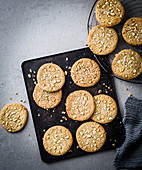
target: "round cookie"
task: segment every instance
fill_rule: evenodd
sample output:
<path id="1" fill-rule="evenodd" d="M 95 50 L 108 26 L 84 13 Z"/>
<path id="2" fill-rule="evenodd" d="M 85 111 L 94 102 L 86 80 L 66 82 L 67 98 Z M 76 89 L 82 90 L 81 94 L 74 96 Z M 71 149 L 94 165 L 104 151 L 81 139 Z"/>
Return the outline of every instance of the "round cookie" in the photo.
<path id="1" fill-rule="evenodd" d="M 127 80 L 133 79 L 139 76 L 142 72 L 142 57 L 136 52 L 130 49 L 126 49 L 121 51 L 117 54 L 116 54 L 114 59 L 112 63 L 112 69 L 115 74 L 120 77 Z"/>
<path id="2" fill-rule="evenodd" d="M 106 133 L 104 128 L 99 124 L 95 122 L 85 122 L 87 123 L 83 123 L 77 130 L 76 133 L 76 137 L 79 147 L 83 150 L 87 152 L 95 152 L 99 150 L 104 144 L 106 140 Z"/>
<path id="3" fill-rule="evenodd" d="M 96 18 L 99 23 L 103 26 L 110 27 L 114 26 L 118 24 L 123 20 L 124 16 L 124 8 L 121 3 L 117 0 L 100 0 L 96 5 Z"/>
<path id="4" fill-rule="evenodd" d="M 100 70 L 99 66 L 95 61 L 88 58 L 82 58 L 84 59 L 80 59 L 73 64 L 71 71 L 71 77 L 75 84 L 81 87 L 90 87 L 94 85 L 99 81 L 100 77 Z"/>
<path id="5" fill-rule="evenodd" d="M 27 109 L 22 105 L 18 103 L 10 103 L 3 107 L 0 113 L 0 123 L 4 129 L 8 131 L 9 132 L 15 132 L 20 131 L 25 125 L 27 120 L 28 112 L 27 114 Z"/>
<path id="6" fill-rule="evenodd" d="M 99 25 L 94 27 L 90 30 L 88 37 L 88 45 L 91 51 L 96 54 L 101 55 L 106 55 L 110 53 L 115 50 L 116 47 L 118 42 L 118 36 L 115 30 L 114 29 L 105 27 Z"/>
<path id="7" fill-rule="evenodd" d="M 122 31 L 122 35 L 126 42 L 132 45 L 142 45 L 142 18 L 136 17 L 132 18 L 131 18 L 126 21 L 123 27 Z"/>
<path id="8" fill-rule="evenodd" d="M 68 129 L 63 126 L 54 126 L 52 127 L 45 132 L 43 139 L 43 144 L 46 151 L 50 154 L 56 156 L 64 155 L 71 147 L 73 142 L 73 138 L 72 135 Z"/>
<path id="9" fill-rule="evenodd" d="M 83 121 L 89 119 L 94 112 L 95 108 L 94 100 L 92 95 L 88 92 L 84 90 L 79 90 L 75 91 L 69 94 L 66 100 L 66 110 L 68 115 L 71 119 L 79 121 Z"/>
<path id="10" fill-rule="evenodd" d="M 45 109 L 53 108 L 57 106 L 60 102 L 62 98 L 62 90 L 61 90 L 54 92 L 48 92 L 40 88 L 39 84 L 37 84 L 34 89 L 33 96 L 34 99 L 37 105 Z"/>
<path id="11" fill-rule="evenodd" d="M 104 124 L 113 121 L 117 114 L 118 108 L 117 110 L 117 105 L 114 99 L 107 95 L 101 94 L 102 95 L 98 95 L 94 96 L 95 107 L 95 111 L 91 118 L 93 121 Z"/>
<path id="12" fill-rule="evenodd" d="M 40 87 L 44 90 L 49 91 L 47 92 L 52 92 L 57 91 L 61 89 L 65 82 L 65 75 L 63 71 L 58 65 L 51 63 L 47 63 L 43 65 L 39 68 L 37 75 L 37 80 L 39 84 Z"/>

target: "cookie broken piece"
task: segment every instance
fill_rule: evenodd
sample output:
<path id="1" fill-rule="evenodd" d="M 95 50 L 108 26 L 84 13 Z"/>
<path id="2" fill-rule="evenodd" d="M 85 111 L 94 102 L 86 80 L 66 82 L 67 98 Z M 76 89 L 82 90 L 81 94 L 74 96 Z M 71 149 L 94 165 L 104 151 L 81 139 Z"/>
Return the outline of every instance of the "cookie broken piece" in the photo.
<path id="1" fill-rule="evenodd" d="M 28 115 L 27 110 L 24 106 L 18 103 L 10 103 L 3 107 L 0 113 L 0 123 L 4 129 L 8 131 L 9 132 L 16 132 L 21 130 L 25 125 L 26 124 Z"/>

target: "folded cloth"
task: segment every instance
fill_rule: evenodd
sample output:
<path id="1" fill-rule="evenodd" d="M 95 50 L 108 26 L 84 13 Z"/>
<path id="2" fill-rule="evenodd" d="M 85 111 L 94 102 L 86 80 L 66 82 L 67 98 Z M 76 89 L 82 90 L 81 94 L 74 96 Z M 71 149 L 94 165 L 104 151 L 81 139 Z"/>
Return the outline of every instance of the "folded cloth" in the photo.
<path id="1" fill-rule="evenodd" d="M 125 103 L 124 108 L 124 117 L 123 121 L 125 129 L 125 140 L 121 147 L 116 150 L 116 155 L 114 161 L 114 165 L 117 169 L 124 168 L 142 168 L 142 100 L 139 100 L 134 97 L 128 97 Z"/>

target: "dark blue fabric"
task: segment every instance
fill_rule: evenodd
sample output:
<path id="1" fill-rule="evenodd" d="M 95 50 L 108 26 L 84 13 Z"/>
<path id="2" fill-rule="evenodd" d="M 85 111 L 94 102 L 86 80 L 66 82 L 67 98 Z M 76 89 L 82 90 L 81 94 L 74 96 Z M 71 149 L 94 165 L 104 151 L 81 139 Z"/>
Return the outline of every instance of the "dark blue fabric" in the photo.
<path id="1" fill-rule="evenodd" d="M 125 103 L 124 108 L 124 117 L 123 121 L 125 129 L 125 140 L 121 147 L 116 150 L 116 155 L 114 160 L 114 164 L 117 169 L 124 168 L 142 168 L 142 100 L 139 100 L 134 97 L 128 97 Z"/>

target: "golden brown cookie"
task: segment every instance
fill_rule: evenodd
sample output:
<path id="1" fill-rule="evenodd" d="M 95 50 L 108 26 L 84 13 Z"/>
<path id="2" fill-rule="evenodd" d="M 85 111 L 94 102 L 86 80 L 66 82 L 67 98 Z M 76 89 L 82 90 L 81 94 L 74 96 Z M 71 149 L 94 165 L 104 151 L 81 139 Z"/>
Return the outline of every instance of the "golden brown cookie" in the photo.
<path id="1" fill-rule="evenodd" d="M 71 77 L 75 84 L 82 87 L 89 87 L 94 85 L 99 81 L 100 77 L 100 70 L 99 66 L 95 61 L 88 58 L 84 58 L 77 60 L 73 65 L 71 71 Z"/>
<path id="2" fill-rule="evenodd" d="M 133 18 L 128 19 L 125 23 L 123 27 L 122 32 L 123 37 L 127 43 L 131 44 L 132 45 L 142 45 L 142 18 L 137 17 L 133 17 Z"/>
<path id="3" fill-rule="evenodd" d="M 76 138 L 80 148 L 85 151 L 88 152 L 95 152 L 99 150 L 104 144 L 106 140 L 106 133 L 104 128 L 99 124 L 95 122 L 88 122 L 84 123 L 77 129 L 76 134 Z"/>
<path id="4" fill-rule="evenodd" d="M 114 29 L 105 27 L 99 25 L 94 27 L 90 30 L 88 38 L 88 45 L 91 51 L 96 54 L 101 55 L 106 55 L 110 53 L 115 50 L 116 47 L 118 42 L 118 37 L 116 31 Z"/>
<path id="5" fill-rule="evenodd" d="M 126 49 L 121 51 L 117 54 L 116 54 L 114 59 L 112 63 L 112 69 L 115 74 L 120 77 L 127 80 L 133 79 L 139 76 L 142 72 L 142 57 L 136 52 L 130 49 Z"/>
<path id="6" fill-rule="evenodd" d="M 100 0 L 96 5 L 96 18 L 99 23 L 103 26 L 110 27 L 114 26 L 118 24 L 123 20 L 124 16 L 124 8 L 121 3 L 117 0 Z"/>
<path id="7" fill-rule="evenodd" d="M 18 103 L 10 103 L 3 107 L 0 113 L 0 123 L 4 129 L 8 131 L 9 132 L 15 132 L 20 131 L 25 125 L 27 120 L 28 112 L 27 114 L 27 109 L 22 105 Z"/>
<path id="8" fill-rule="evenodd" d="M 62 90 L 61 90 L 54 92 L 48 92 L 40 88 L 39 84 L 37 84 L 34 89 L 33 96 L 34 99 L 37 105 L 45 109 L 48 109 L 56 107 L 61 101 L 62 97 Z"/>
<path id="9" fill-rule="evenodd" d="M 63 126 L 54 126 L 52 127 L 45 132 L 43 139 L 43 144 L 46 151 L 50 154 L 56 156 L 64 155 L 71 147 L 73 142 L 73 138 L 71 133 L 68 129 Z"/>
<path id="10" fill-rule="evenodd" d="M 102 95 L 98 95 L 94 96 L 95 107 L 95 111 L 91 118 L 93 121 L 104 124 L 113 121 L 117 114 L 118 108 L 117 110 L 117 105 L 114 99 L 107 95 L 101 94 Z"/>
<path id="11" fill-rule="evenodd" d="M 44 90 L 49 91 L 47 92 L 52 92 L 57 91 L 61 89 L 65 82 L 65 75 L 63 71 L 58 65 L 51 63 L 47 63 L 43 65 L 39 68 L 37 75 L 37 80 L 40 87 Z"/>
<path id="12" fill-rule="evenodd" d="M 83 121 L 89 119 L 94 112 L 95 108 L 94 100 L 92 95 L 88 92 L 84 90 L 79 90 L 75 91 L 69 94 L 69 95 L 66 100 L 66 110 L 69 117 L 74 120 Z"/>

